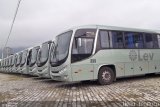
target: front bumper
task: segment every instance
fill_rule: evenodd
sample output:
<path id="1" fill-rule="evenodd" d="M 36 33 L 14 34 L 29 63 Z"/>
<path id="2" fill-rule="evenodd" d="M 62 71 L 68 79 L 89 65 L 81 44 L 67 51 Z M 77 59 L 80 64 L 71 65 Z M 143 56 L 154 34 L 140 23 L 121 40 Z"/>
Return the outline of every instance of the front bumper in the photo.
<path id="1" fill-rule="evenodd" d="M 68 69 L 66 67 L 64 71 L 64 69 L 61 70 L 57 73 L 52 73 L 55 72 L 51 70 L 50 73 L 51 79 L 58 81 L 72 81 L 69 77 L 68 73 Z"/>

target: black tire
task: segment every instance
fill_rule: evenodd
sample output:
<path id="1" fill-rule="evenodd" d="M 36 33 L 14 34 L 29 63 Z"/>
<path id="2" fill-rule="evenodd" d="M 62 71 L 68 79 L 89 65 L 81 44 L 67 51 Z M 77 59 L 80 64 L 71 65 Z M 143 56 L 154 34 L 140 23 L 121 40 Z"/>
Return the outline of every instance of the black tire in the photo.
<path id="1" fill-rule="evenodd" d="M 114 72 L 111 68 L 107 67 L 104 67 L 100 68 L 98 75 L 98 83 L 102 85 L 107 85 L 111 84 L 114 80 L 115 77 Z"/>

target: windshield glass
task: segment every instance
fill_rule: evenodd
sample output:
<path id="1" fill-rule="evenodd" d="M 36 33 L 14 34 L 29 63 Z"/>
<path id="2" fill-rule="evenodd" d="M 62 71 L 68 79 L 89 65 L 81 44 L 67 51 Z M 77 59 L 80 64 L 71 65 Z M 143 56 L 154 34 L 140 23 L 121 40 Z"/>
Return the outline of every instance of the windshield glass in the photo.
<path id="1" fill-rule="evenodd" d="M 55 44 L 53 44 L 51 45 L 50 54 L 50 62 L 52 63 L 56 63 L 57 60 L 55 54 Z"/>
<path id="2" fill-rule="evenodd" d="M 29 51 L 29 54 L 28 59 L 30 67 L 34 65 L 36 63 L 38 50 L 39 50 L 39 47 L 35 47 Z"/>
<path id="3" fill-rule="evenodd" d="M 23 50 L 22 56 L 21 65 L 24 65 L 26 61 L 27 56 L 27 52 L 28 52 L 26 49 L 24 52 Z"/>
<path id="4" fill-rule="evenodd" d="M 42 43 L 42 46 L 38 54 L 39 54 L 38 57 L 39 61 L 42 63 L 47 61 L 49 54 L 49 47 L 48 43 L 44 43 L 43 45 Z"/>
<path id="5" fill-rule="evenodd" d="M 72 31 L 68 31 L 70 32 L 67 32 L 57 36 L 56 38 L 55 49 L 55 53 L 53 48 L 51 51 L 52 51 L 51 56 L 51 60 L 50 61 L 52 66 L 54 66 L 54 65 L 56 61 L 58 65 L 58 62 L 60 64 L 64 62 L 68 55 L 69 48 L 70 44 L 71 37 L 72 35 Z"/>

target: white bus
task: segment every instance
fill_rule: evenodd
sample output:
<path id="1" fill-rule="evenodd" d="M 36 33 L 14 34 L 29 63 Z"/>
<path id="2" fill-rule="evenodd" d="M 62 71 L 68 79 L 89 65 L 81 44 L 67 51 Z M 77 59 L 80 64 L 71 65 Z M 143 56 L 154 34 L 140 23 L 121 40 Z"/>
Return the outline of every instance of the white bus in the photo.
<path id="1" fill-rule="evenodd" d="M 27 62 L 28 54 L 30 49 L 26 49 L 22 51 L 22 59 L 20 65 L 20 72 L 23 74 L 29 74 L 29 67 Z"/>
<path id="2" fill-rule="evenodd" d="M 91 26 L 83 26 L 71 29 L 57 36 L 56 39 L 55 52 L 54 49 L 50 51 L 51 56 L 50 63 L 51 67 L 50 72 L 52 79 L 62 81 L 76 81 L 97 80 L 101 84 L 109 84 L 113 82 L 117 78 L 131 76 L 148 74 L 149 73 L 156 73 L 160 72 L 160 52 L 158 40 L 158 33 L 154 31 L 139 29 L 116 27 L 108 26 L 95 25 Z"/>
<path id="3" fill-rule="evenodd" d="M 11 67 L 12 61 L 13 57 L 12 59 L 13 55 L 10 55 L 8 58 L 9 62 L 8 63 L 8 72 L 11 72 Z"/>
<path id="4" fill-rule="evenodd" d="M 53 42 L 52 41 L 48 41 L 44 43 L 43 43 L 40 48 L 38 52 L 37 59 L 37 63 L 36 61 L 37 67 L 37 71 L 39 72 L 37 72 L 39 77 L 47 78 L 51 78 L 50 75 L 50 65 L 49 67 L 50 61 L 49 63 L 50 59 L 49 61 L 50 57 L 50 54 L 49 53 L 51 45 Z"/>
<path id="5" fill-rule="evenodd" d="M 38 76 L 36 66 L 37 57 L 38 51 L 40 48 L 40 46 L 36 46 L 32 48 L 29 50 L 29 52 L 27 61 L 29 68 L 29 74 L 34 76 Z"/>
<path id="6" fill-rule="evenodd" d="M 21 73 L 20 70 L 20 65 L 22 58 L 22 52 L 18 52 L 17 57 L 17 62 L 15 64 L 16 68 L 15 66 L 16 73 Z"/>
<path id="7" fill-rule="evenodd" d="M 11 67 L 11 71 L 12 73 L 16 73 L 16 68 L 15 70 L 16 66 L 15 67 L 17 60 L 17 54 L 14 54 L 12 58 Z"/>

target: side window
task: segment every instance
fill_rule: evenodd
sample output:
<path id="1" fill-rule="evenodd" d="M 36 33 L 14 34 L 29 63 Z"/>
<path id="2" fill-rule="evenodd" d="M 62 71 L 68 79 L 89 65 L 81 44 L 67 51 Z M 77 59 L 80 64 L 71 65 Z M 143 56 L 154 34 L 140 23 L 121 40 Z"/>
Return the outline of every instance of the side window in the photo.
<path id="1" fill-rule="evenodd" d="M 144 46 L 143 38 L 143 34 L 141 33 L 135 33 L 129 32 L 125 32 L 125 47 L 128 48 L 143 48 Z"/>
<path id="2" fill-rule="evenodd" d="M 153 34 L 154 47 L 155 48 L 159 48 L 158 35 L 157 34 Z"/>
<path id="3" fill-rule="evenodd" d="M 101 48 L 109 48 L 109 36 L 108 31 L 100 31 L 99 35 L 100 37 L 100 42 Z"/>
<path id="4" fill-rule="evenodd" d="M 146 48 L 153 48 L 154 46 L 152 35 L 153 34 L 145 34 L 145 38 Z"/>
<path id="5" fill-rule="evenodd" d="M 124 45 L 123 42 L 124 44 L 123 39 L 123 32 L 115 31 L 111 31 L 110 34 L 110 47 L 113 48 L 124 48 Z"/>
<path id="6" fill-rule="evenodd" d="M 143 35 L 142 33 L 135 33 L 134 36 L 134 40 L 135 48 L 144 48 L 144 44 Z"/>
<path id="7" fill-rule="evenodd" d="M 134 33 L 129 32 L 125 32 L 124 36 L 125 34 L 125 47 L 128 48 L 134 48 L 134 37 L 133 39 Z"/>
<path id="8" fill-rule="evenodd" d="M 160 49 L 160 34 L 157 35 L 158 41 L 158 45 Z"/>

